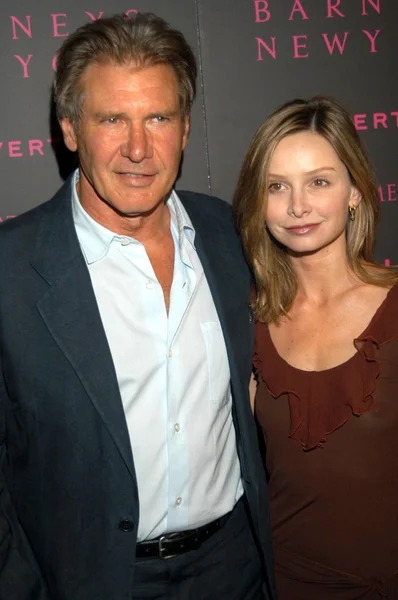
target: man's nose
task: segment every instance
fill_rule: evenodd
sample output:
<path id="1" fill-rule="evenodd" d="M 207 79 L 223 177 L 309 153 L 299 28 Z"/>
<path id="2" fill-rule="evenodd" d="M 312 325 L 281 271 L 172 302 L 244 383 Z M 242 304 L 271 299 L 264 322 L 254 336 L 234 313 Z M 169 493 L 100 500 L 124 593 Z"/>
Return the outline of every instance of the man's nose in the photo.
<path id="1" fill-rule="evenodd" d="M 126 157 L 127 157 L 133 162 L 140 162 L 146 158 L 150 157 L 152 153 L 152 145 L 151 134 L 146 129 L 144 124 L 131 124 L 129 128 L 127 137 L 121 147 L 121 154 Z"/>

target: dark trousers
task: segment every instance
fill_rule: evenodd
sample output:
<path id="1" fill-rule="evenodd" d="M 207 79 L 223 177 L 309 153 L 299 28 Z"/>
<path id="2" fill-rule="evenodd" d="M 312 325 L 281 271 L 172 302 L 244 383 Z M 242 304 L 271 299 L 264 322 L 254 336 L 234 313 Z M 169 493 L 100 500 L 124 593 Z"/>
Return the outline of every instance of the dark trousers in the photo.
<path id="1" fill-rule="evenodd" d="M 240 500 L 224 526 L 209 539 L 197 550 L 193 550 L 182 555 L 164 560 L 157 558 L 145 558 L 136 560 L 133 594 L 133 600 L 261 600 L 265 597 L 262 591 L 264 578 L 259 551 L 254 540 L 244 500 Z"/>

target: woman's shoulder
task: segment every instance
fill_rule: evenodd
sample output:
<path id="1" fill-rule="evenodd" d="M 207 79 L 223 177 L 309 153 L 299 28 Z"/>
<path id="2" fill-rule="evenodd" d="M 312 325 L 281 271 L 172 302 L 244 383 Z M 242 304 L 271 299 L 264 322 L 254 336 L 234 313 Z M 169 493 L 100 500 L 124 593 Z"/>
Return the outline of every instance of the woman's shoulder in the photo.
<path id="1" fill-rule="evenodd" d="M 361 303 L 372 302 L 372 316 L 367 327 L 358 338 L 360 340 L 370 339 L 375 341 L 379 345 L 386 343 L 398 337 L 398 283 L 390 288 L 382 287 L 375 289 L 364 289 L 361 298 Z M 377 286 L 366 286 L 374 288 Z"/>

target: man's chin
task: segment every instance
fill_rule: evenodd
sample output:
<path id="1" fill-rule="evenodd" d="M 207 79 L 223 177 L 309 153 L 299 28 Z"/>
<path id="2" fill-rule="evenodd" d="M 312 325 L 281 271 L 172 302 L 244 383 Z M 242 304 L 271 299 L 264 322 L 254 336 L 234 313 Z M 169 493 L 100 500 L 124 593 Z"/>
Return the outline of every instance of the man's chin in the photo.
<path id="1" fill-rule="evenodd" d="M 153 200 L 147 203 L 143 202 L 129 203 L 115 203 L 115 204 L 107 202 L 108 205 L 120 216 L 127 218 L 136 218 L 145 217 L 149 216 L 153 214 L 157 211 L 163 211 L 166 207 L 163 197 L 156 202 L 153 201 Z"/>

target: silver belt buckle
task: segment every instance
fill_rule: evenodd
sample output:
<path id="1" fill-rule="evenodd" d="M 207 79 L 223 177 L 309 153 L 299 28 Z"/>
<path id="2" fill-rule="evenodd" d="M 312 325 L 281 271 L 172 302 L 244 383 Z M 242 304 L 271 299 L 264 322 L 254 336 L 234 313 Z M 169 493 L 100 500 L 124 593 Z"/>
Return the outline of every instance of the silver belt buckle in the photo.
<path id="1" fill-rule="evenodd" d="M 159 557 L 162 559 L 167 559 L 167 557 L 163 554 L 165 553 L 165 549 L 163 547 L 163 542 L 165 538 L 166 540 L 166 536 L 161 536 L 159 539 L 158 545 L 159 553 Z"/>
<path id="2" fill-rule="evenodd" d="M 174 557 L 178 555 L 165 555 L 166 550 L 163 546 L 163 541 L 169 537 L 173 537 L 173 535 L 164 535 L 159 538 L 158 544 L 159 556 L 162 560 L 166 560 Z M 174 534 L 176 538 L 178 534 Z"/>

